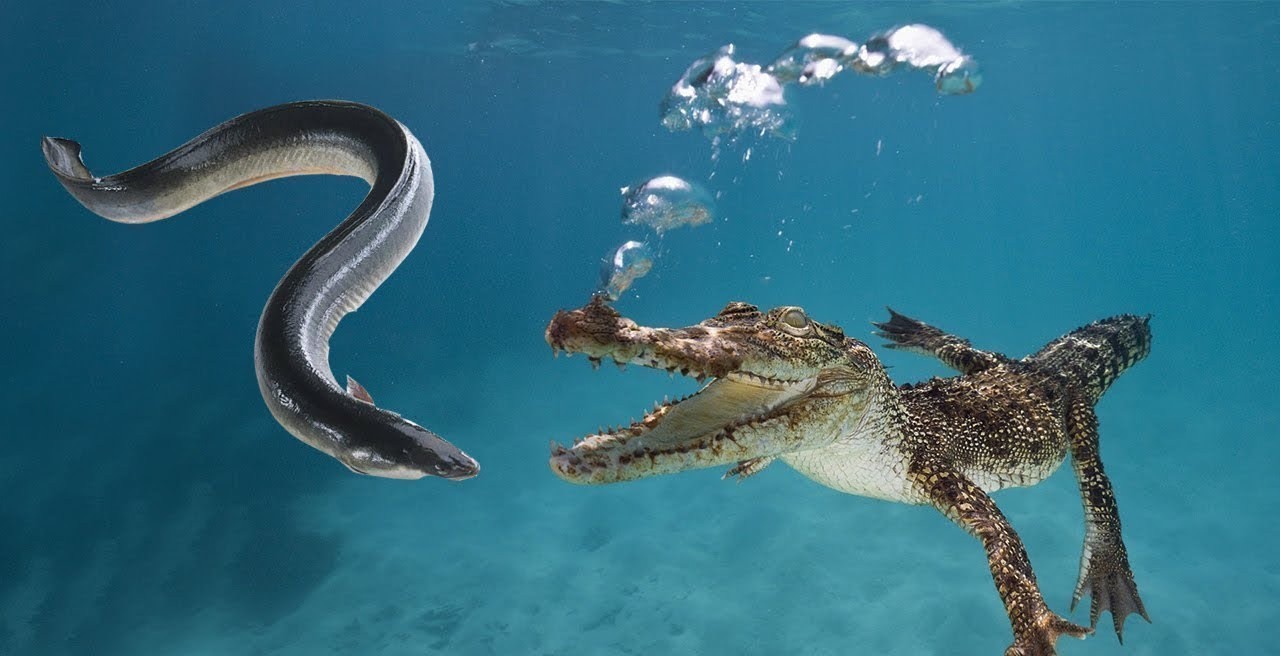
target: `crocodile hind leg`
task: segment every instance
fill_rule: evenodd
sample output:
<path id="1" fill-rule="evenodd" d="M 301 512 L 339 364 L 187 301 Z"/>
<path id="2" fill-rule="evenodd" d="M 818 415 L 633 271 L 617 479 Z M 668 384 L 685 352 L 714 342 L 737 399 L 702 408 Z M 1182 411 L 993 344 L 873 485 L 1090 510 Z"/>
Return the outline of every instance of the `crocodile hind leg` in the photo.
<path id="1" fill-rule="evenodd" d="M 1006 609 L 1014 634 L 1014 642 L 1005 652 L 1006 656 L 1048 656 L 1056 654 L 1056 640 L 1063 634 L 1083 638 L 1093 630 L 1073 624 L 1049 610 L 1043 599 L 1024 547 L 1019 537 L 990 497 L 963 474 L 943 464 L 931 462 L 913 464 L 910 473 L 913 483 L 941 512 L 983 543 L 992 577 Z"/>
<path id="2" fill-rule="evenodd" d="M 891 316 L 889 321 L 881 323 L 873 322 L 878 331 L 875 335 L 892 341 L 887 347 L 935 357 L 948 366 L 964 374 L 973 374 L 1009 360 L 1002 354 L 980 350 L 971 346 L 968 340 L 944 332 L 937 328 L 898 313 L 891 308 L 887 308 Z"/>
<path id="3" fill-rule="evenodd" d="M 1104 471 L 1099 455 L 1097 419 L 1091 404 L 1082 399 L 1074 399 L 1067 414 L 1067 429 L 1071 442 L 1072 460 L 1085 512 L 1086 534 L 1081 558 L 1079 578 L 1072 599 L 1072 611 L 1087 592 L 1091 595 L 1090 610 L 1091 626 L 1096 627 L 1100 612 L 1111 611 L 1115 631 L 1119 640 L 1123 642 L 1122 632 L 1125 616 L 1135 612 L 1150 622 L 1138 592 L 1121 535 L 1121 525 L 1111 485 Z"/>

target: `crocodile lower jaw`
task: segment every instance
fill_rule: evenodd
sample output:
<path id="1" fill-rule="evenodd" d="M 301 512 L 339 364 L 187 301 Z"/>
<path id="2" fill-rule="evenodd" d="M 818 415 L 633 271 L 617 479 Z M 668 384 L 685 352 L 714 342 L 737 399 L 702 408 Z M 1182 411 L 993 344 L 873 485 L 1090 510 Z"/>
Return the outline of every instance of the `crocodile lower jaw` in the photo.
<path id="1" fill-rule="evenodd" d="M 744 373 L 731 373 L 714 379 L 695 394 L 677 401 L 658 404 L 640 420 L 625 427 L 606 430 L 579 440 L 570 448 L 553 443 L 550 465 L 555 474 L 566 481 L 583 484 L 610 483 L 656 475 L 729 464 L 769 454 L 761 453 L 764 444 L 754 438 L 763 423 L 776 419 L 789 403 L 814 390 L 815 378 L 792 381 L 766 378 Z M 689 372 L 696 377 L 702 372 Z"/>

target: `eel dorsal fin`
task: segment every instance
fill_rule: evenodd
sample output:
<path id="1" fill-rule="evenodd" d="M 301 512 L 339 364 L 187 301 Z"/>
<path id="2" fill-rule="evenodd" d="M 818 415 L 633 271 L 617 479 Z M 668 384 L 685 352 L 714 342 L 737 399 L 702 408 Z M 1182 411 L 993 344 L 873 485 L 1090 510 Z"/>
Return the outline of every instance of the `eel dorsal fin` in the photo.
<path id="1" fill-rule="evenodd" d="M 347 386 L 346 390 L 348 394 L 357 399 L 365 402 L 374 405 L 374 402 L 367 390 L 351 376 L 347 376 Z"/>

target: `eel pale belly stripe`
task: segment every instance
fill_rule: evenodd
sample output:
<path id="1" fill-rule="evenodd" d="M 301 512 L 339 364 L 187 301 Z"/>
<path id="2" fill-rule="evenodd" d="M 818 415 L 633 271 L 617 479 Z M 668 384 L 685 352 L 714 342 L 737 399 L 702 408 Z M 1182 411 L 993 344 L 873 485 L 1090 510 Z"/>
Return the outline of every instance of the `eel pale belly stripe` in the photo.
<path id="1" fill-rule="evenodd" d="M 430 161 L 417 139 L 400 122 L 369 106 L 341 101 L 312 101 L 280 105 L 245 114 L 217 126 L 157 159 L 116 175 L 97 178 L 83 165 L 78 142 L 46 137 L 42 143 L 46 161 L 63 186 L 85 207 L 108 220 L 124 223 L 145 223 L 170 217 L 222 193 L 275 178 L 299 175 L 328 174 L 361 177 L 372 189 L 352 214 L 310 249 L 288 271 L 269 297 L 259 322 L 255 344 L 255 365 L 261 394 L 274 417 L 288 432 L 360 473 L 393 478 L 442 477 L 461 480 L 479 473 L 476 461 L 434 433 L 390 411 L 376 407 L 363 388 L 349 378 L 346 390 L 335 380 L 328 363 L 328 341 L 342 317 L 360 307 L 415 246 L 429 218 L 434 192 Z"/>

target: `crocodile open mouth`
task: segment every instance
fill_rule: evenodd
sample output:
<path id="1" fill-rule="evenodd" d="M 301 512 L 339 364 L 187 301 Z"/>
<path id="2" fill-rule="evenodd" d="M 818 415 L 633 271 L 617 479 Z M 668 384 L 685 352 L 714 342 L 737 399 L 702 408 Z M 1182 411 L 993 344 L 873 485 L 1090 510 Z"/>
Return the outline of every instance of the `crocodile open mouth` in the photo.
<path id="1" fill-rule="evenodd" d="M 664 473 L 736 463 L 762 456 L 751 439 L 740 437 L 745 430 L 779 419 L 781 409 L 813 389 L 813 380 L 785 381 L 736 373 L 714 378 L 697 392 L 682 399 L 658 403 L 639 420 L 627 426 L 605 430 L 578 440 L 570 449 L 553 443 L 550 465 L 553 471 L 567 481 L 586 484 L 615 482 Z"/>
<path id="2" fill-rule="evenodd" d="M 791 378 L 750 372 L 742 365 L 746 355 L 741 328 L 704 323 L 689 328 L 669 329 L 641 327 L 620 315 L 600 299 L 578 310 L 558 312 L 547 328 L 546 338 L 555 353 L 583 354 L 597 367 L 603 360 L 664 370 L 708 382 L 698 392 L 681 399 L 657 403 L 638 421 L 581 438 L 570 447 L 552 443 L 551 470 L 567 481 L 584 484 L 609 483 L 697 468 L 735 464 L 776 454 L 779 425 L 788 423 L 789 408 L 812 393 L 819 384 L 820 375 Z"/>

